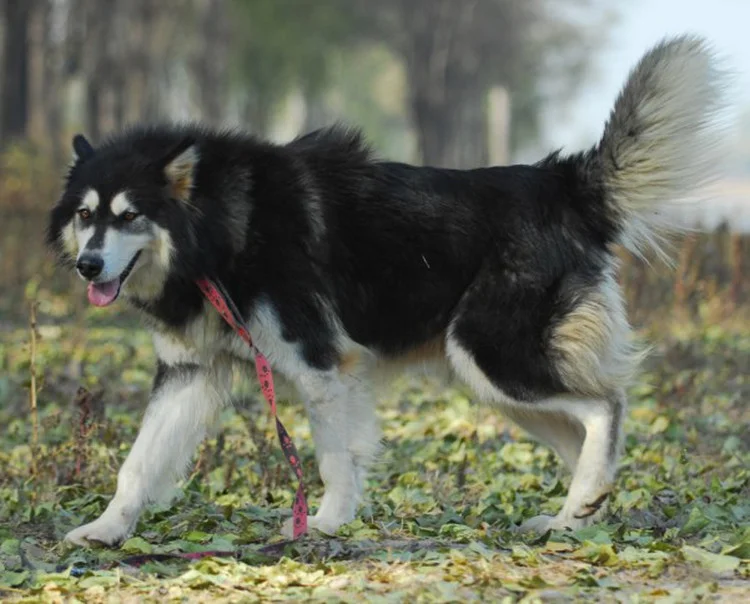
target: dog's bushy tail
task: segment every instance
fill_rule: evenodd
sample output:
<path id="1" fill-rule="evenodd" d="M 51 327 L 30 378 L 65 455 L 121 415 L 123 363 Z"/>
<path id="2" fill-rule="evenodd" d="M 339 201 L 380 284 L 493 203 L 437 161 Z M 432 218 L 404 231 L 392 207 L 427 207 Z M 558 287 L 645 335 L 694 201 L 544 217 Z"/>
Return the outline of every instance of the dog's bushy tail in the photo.
<path id="1" fill-rule="evenodd" d="M 725 77 L 712 50 L 705 40 L 694 36 L 682 36 L 662 42 L 646 53 L 631 73 L 614 106 L 600 142 L 590 155 L 598 169 L 599 182 L 603 184 L 607 212 L 617 225 L 618 242 L 639 255 L 651 248 L 665 258 L 665 236 L 679 228 L 670 206 L 688 202 L 716 177 L 721 158 L 720 141 L 722 134 L 721 114 Z"/>

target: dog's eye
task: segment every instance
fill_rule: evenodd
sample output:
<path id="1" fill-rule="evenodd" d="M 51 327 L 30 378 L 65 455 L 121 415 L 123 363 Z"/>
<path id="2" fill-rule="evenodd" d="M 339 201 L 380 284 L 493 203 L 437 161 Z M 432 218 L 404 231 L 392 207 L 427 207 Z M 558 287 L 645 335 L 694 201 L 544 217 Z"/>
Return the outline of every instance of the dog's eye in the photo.
<path id="1" fill-rule="evenodd" d="M 136 212 L 128 211 L 122 214 L 122 219 L 125 221 L 129 222 L 134 220 L 138 215 Z"/>
<path id="2" fill-rule="evenodd" d="M 78 210 L 78 214 L 81 219 L 85 221 L 86 220 L 87 220 L 91 217 L 91 213 L 89 209 L 85 208 L 82 208 Z"/>

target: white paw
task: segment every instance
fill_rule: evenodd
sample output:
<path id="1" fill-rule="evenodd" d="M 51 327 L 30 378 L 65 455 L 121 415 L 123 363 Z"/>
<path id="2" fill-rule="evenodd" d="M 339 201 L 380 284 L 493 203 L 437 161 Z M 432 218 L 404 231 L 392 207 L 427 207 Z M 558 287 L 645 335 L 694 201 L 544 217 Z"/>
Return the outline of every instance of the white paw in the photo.
<path id="1" fill-rule="evenodd" d="M 576 523 L 576 520 L 572 523 L 568 520 L 559 516 L 539 515 L 526 520 L 519 528 L 519 532 L 526 533 L 534 533 L 541 535 L 550 530 L 565 530 L 569 528 L 574 529 L 579 527 L 569 526 Z"/>
<path id="2" fill-rule="evenodd" d="M 334 536 L 338 529 L 345 523 L 318 518 L 317 516 L 308 516 L 308 531 L 313 529 L 330 536 Z M 281 534 L 287 539 L 293 539 L 293 518 L 289 518 L 282 523 Z"/>
<path id="3" fill-rule="evenodd" d="M 131 530 L 131 525 L 122 522 L 118 522 L 103 515 L 93 522 L 86 524 L 71 531 L 65 536 L 65 541 L 80 546 L 85 546 L 95 543 L 99 543 L 109 546 L 113 546 L 120 543 L 127 537 Z"/>

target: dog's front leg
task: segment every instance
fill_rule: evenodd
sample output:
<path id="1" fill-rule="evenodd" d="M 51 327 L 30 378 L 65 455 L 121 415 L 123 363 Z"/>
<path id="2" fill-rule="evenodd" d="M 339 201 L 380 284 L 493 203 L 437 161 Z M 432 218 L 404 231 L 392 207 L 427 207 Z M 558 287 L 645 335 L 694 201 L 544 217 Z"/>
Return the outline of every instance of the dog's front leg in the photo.
<path id="1" fill-rule="evenodd" d="M 339 527 L 352 521 L 363 498 L 366 472 L 378 452 L 380 443 L 380 429 L 372 394 L 365 379 L 344 375 L 335 370 L 307 374 L 298 380 L 299 389 L 304 397 L 316 450 L 319 471 L 325 490 L 317 514 L 308 518 L 309 527 L 327 534 L 334 534 Z M 288 537 L 292 536 L 293 526 L 289 518 L 281 532 Z"/>
<path id="2" fill-rule="evenodd" d="M 223 383 L 217 371 L 193 363 L 183 362 L 168 364 L 161 362 L 149 405 L 138 436 L 118 475 L 117 490 L 109 505 L 99 518 L 68 533 L 65 540 L 80 545 L 96 541 L 108 545 L 117 544 L 131 533 L 144 506 L 149 503 L 168 501 L 176 482 L 184 476 L 195 450 L 204 438 L 208 427 L 215 422 L 223 402 L 222 389 Z"/>

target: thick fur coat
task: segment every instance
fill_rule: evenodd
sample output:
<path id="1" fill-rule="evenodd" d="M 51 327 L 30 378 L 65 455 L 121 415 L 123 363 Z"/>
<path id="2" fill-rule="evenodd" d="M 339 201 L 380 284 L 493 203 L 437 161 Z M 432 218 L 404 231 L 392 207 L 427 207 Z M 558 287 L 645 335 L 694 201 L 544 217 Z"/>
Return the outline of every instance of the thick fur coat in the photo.
<path id="1" fill-rule="evenodd" d="M 131 533 L 144 504 L 167 497 L 228 396 L 229 373 L 236 362 L 247 363 L 248 351 L 201 296 L 194 280 L 205 276 L 221 281 L 247 319 L 254 339 L 274 368 L 296 385 L 308 409 L 325 494 L 310 526 L 330 533 L 354 518 L 380 437 L 371 387 L 376 366 L 436 360 L 465 382 L 480 400 L 490 403 L 557 451 L 573 474 L 567 500 L 558 515 L 530 518 L 525 529 L 579 528 L 598 516 L 612 487 L 622 440 L 626 386 L 639 362 L 616 277 L 616 245 L 638 252 L 662 245 L 663 235 L 672 228 L 663 210 L 694 192 L 713 174 L 714 115 L 719 108 L 721 77 L 705 41 L 685 36 L 662 43 L 647 53 L 630 75 L 596 147 L 574 155 L 553 154 L 536 164 L 458 171 L 376 160 L 358 132 L 339 128 L 317 131 L 280 146 L 240 133 L 214 131 L 194 125 L 134 128 L 93 147 L 80 135 L 74 141 L 76 156 L 61 199 L 50 215 L 49 242 L 87 282 L 90 302 L 107 306 L 121 295 L 142 311 L 152 331 L 159 363 L 151 401 L 140 433 L 118 477 L 117 493 L 101 517 L 67 535 L 70 541 L 116 543 Z"/>

